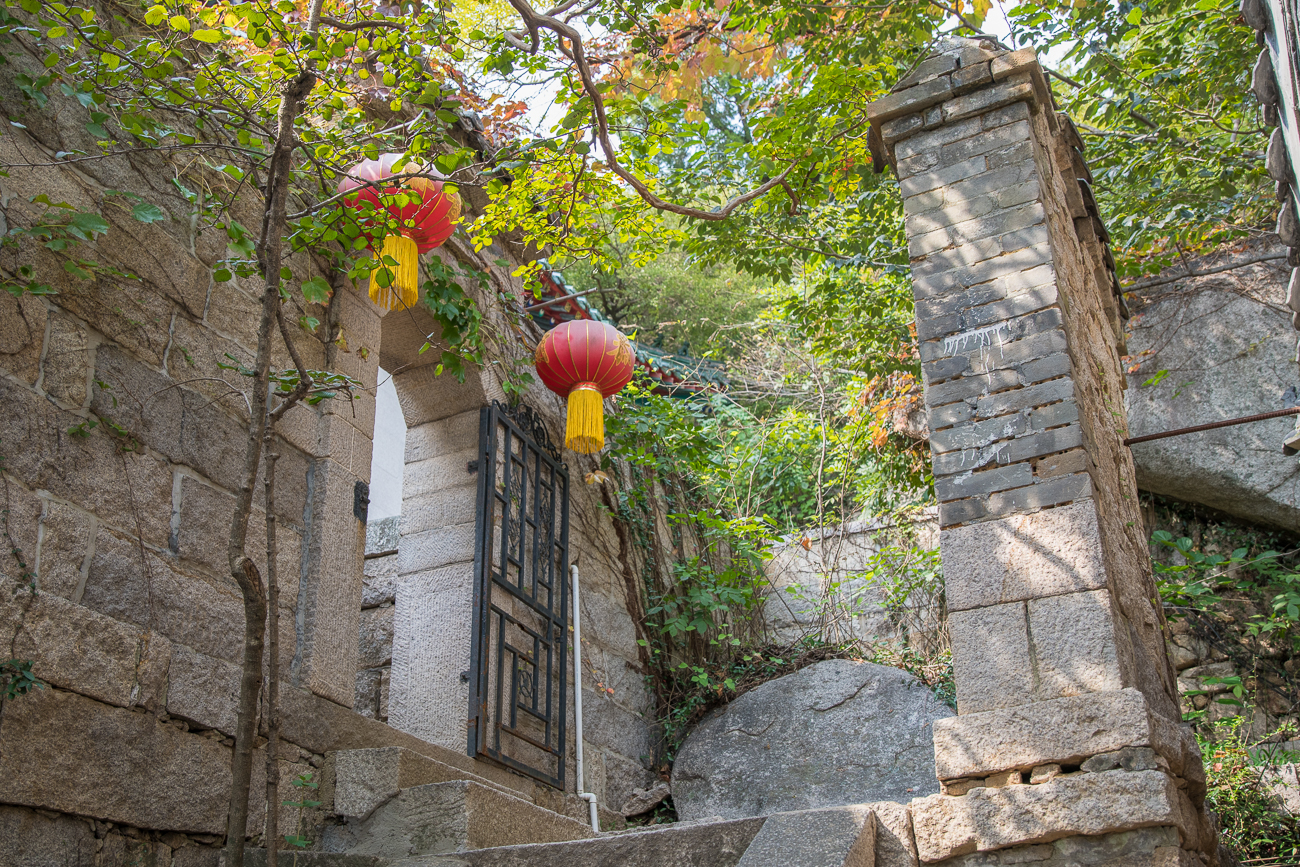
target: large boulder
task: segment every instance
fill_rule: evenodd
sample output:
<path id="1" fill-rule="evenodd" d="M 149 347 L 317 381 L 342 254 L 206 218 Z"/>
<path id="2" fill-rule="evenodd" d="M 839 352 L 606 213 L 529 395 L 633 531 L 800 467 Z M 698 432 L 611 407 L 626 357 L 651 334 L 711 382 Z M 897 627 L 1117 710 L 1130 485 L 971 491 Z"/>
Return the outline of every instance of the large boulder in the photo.
<path id="1" fill-rule="evenodd" d="M 1286 392 L 1300 382 L 1295 361 L 1296 334 L 1285 306 L 1289 268 L 1284 259 L 1252 264 L 1205 276 L 1151 286 L 1135 294 L 1128 346 L 1131 364 L 1126 397 L 1129 436 L 1138 436 L 1284 408 Z M 1295 419 L 1286 417 L 1133 445 L 1139 489 L 1210 507 L 1248 522 L 1293 529 L 1300 520 L 1300 470 L 1296 458 L 1283 456 L 1282 443 Z M 1286 249 L 1257 245 L 1193 261 L 1195 269 L 1223 268 Z"/>
<path id="2" fill-rule="evenodd" d="M 789 811 L 881 801 L 902 801 L 937 792 L 932 731 L 932 722 L 954 714 L 918 679 L 900 669 L 848 660 L 828 660 L 764 684 L 710 715 L 694 728 L 677 754 L 671 781 L 674 804 L 680 818 L 688 820 L 714 816 L 731 819 Z"/>

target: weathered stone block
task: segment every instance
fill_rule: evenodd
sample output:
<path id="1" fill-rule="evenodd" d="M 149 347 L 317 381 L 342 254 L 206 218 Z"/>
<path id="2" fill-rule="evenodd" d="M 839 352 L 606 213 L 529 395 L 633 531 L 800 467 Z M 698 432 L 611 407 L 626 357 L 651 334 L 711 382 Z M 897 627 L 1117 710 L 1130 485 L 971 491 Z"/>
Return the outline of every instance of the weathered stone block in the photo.
<path id="1" fill-rule="evenodd" d="M 1082 429 L 1077 423 L 1067 426 L 1018 437 L 1008 443 L 1005 453 L 1005 460 L 1024 460 L 1082 446 Z M 1029 427 L 1033 431 L 1035 418 L 1031 413 Z"/>
<path id="2" fill-rule="evenodd" d="M 936 795 L 914 800 L 911 806 L 920 861 L 931 863 L 959 855 L 1031 843 L 1049 842 L 1074 835 L 1097 835 L 1163 825 L 1187 830 L 1175 781 L 1159 771 L 1116 772 L 1062 776 L 1036 786 L 1016 785 L 996 789 L 980 788 L 960 797 Z"/>
<path id="3" fill-rule="evenodd" d="M 477 479 L 475 474 L 469 472 L 468 465 L 479 457 L 477 445 L 473 444 L 464 450 L 419 461 L 409 461 L 405 464 L 403 487 L 403 499 L 415 499 L 449 491 L 448 496 L 464 495 L 465 490 L 473 490 Z"/>
<path id="4" fill-rule="evenodd" d="M 1024 102 L 1017 102 L 988 112 L 981 116 L 982 128 L 987 129 L 992 129 L 1002 125 L 1030 118 L 1030 109 L 1028 104 Z"/>
<path id="5" fill-rule="evenodd" d="M 876 820 L 875 853 L 874 867 L 915 867 L 918 862 L 911 822 L 910 810 L 907 805 L 894 802 L 876 802 L 865 805 L 873 811 Z"/>
<path id="6" fill-rule="evenodd" d="M 1030 125 L 1026 120 L 1003 125 L 977 133 L 967 138 L 945 145 L 940 149 L 941 159 L 944 164 L 952 164 L 982 154 L 986 154 L 1013 145 L 1030 141 Z"/>
<path id="7" fill-rule="evenodd" d="M 1066 375 L 1071 373 L 1071 362 L 1068 353 L 1061 352 L 1053 355 L 1026 363 L 1019 368 L 1020 377 L 1025 385 Z"/>
<path id="8" fill-rule="evenodd" d="M 453 454 L 477 448 L 480 423 L 480 411 L 473 409 L 453 416 L 414 427 L 408 427 L 405 450 L 405 462 L 412 463 L 447 454 Z"/>
<path id="9" fill-rule="evenodd" d="M 1105 587 L 1106 581 L 1094 503 L 1089 500 L 1029 515 L 1015 516 L 944 531 L 942 538 L 942 555 L 948 605 L 951 612 Z"/>
<path id="10" fill-rule="evenodd" d="M 905 159 L 925 152 L 938 150 L 947 144 L 966 138 L 979 132 L 981 128 L 978 121 L 968 121 L 931 130 L 911 137 L 905 142 L 901 142 L 895 149 L 896 158 Z"/>
<path id="11" fill-rule="evenodd" d="M 951 82 L 947 76 L 940 76 L 890 94 L 869 104 L 868 113 L 872 122 L 880 123 L 905 114 L 915 113 L 942 101 L 953 92 Z"/>
<path id="12" fill-rule="evenodd" d="M 88 377 L 91 367 L 91 344 L 85 327 L 71 318 L 61 315 L 56 315 L 50 318 L 45 350 L 43 354 L 41 387 L 50 397 L 71 408 L 81 409 L 86 402 Z"/>
<path id="13" fill-rule="evenodd" d="M 167 694 L 167 711 L 170 715 L 184 719 L 202 728 L 218 730 L 227 735 L 234 735 L 238 708 L 241 669 L 239 665 L 211 657 L 180 645 L 174 645 Z"/>
<path id="14" fill-rule="evenodd" d="M 977 328 L 996 322 L 1011 319 L 1041 310 L 1057 303 L 1059 297 L 1055 281 L 1004 299 L 963 310 L 961 314 L 961 324 L 963 328 Z"/>
<path id="15" fill-rule="evenodd" d="M 1030 649 L 1024 603 L 1017 602 L 972 610 L 953 612 L 949 618 L 959 713 L 968 714 L 1021 704 L 1025 696 L 1033 694 L 1033 660 Z"/>
<path id="16" fill-rule="evenodd" d="M 954 89 L 959 91 L 972 88 L 992 81 L 989 67 L 985 62 L 976 65 L 962 68 L 952 74 Z"/>
<path id="17" fill-rule="evenodd" d="M 909 254 L 913 257 L 924 256 L 956 244 L 969 244 L 986 238 L 1017 233 L 1010 239 L 1002 239 L 1002 250 L 1009 251 L 1030 246 L 1029 239 L 1038 244 L 1046 240 L 1045 235 L 1038 234 L 1021 236 L 1020 231 L 1044 222 L 1045 214 L 1042 205 L 1034 200 L 1014 208 L 998 210 L 983 216 L 955 223 L 926 234 L 909 237 Z"/>
<path id="18" fill-rule="evenodd" d="M 402 505 L 401 526 L 402 533 L 412 535 L 453 525 L 472 523 L 475 519 L 477 499 L 477 480 L 475 475 L 465 474 L 459 485 L 444 487 L 434 493 L 422 496 L 404 496 Z"/>
<path id="19" fill-rule="evenodd" d="M 983 498 L 969 498 L 962 500 L 939 503 L 939 519 L 941 527 L 948 527 L 954 525 L 978 520 L 986 515 Z"/>
<path id="20" fill-rule="evenodd" d="M 924 128 L 924 119 L 922 114 L 918 113 L 897 118 L 886 122 L 881 125 L 881 132 L 882 138 L 886 144 L 892 144 Z"/>
<path id="21" fill-rule="evenodd" d="M 177 571 L 174 560 L 102 528 L 98 534 L 81 604 L 118 620 L 157 630 L 172 640 L 218 658 L 234 661 L 241 659 L 243 631 L 243 607 L 233 582 L 219 586 Z"/>
<path id="22" fill-rule="evenodd" d="M 983 88 L 974 92 L 945 101 L 942 106 L 945 122 L 949 123 L 981 114 L 1017 101 L 1036 101 L 1036 95 L 1032 82 L 1026 76 L 1022 79 L 1013 78 L 989 88 Z"/>
<path id="23" fill-rule="evenodd" d="M 1035 702 L 937 721 L 934 727 L 937 777 L 943 780 L 982 776 L 1011 768 L 1025 769 L 1048 763 L 1077 764 L 1092 755 L 1118 750 L 1126 746 L 1151 746 L 1168 759 L 1178 774 L 1189 750 L 1196 747 L 1189 734 L 1181 725 L 1160 720 L 1150 713 L 1145 697 L 1135 688 L 1124 689 Z"/>
<path id="24" fill-rule="evenodd" d="M 1033 483 L 1032 467 L 1027 463 L 1018 463 L 979 472 L 967 472 L 935 479 L 935 495 L 941 501 L 953 500 L 973 496 L 977 496 Z"/>
<path id="25" fill-rule="evenodd" d="M 82 588 L 81 582 L 88 564 L 87 559 L 97 531 L 97 522 L 94 516 L 66 504 L 47 499 L 43 501 L 43 513 L 40 519 L 40 540 L 34 563 L 42 592 L 75 600 Z"/>
<path id="26" fill-rule="evenodd" d="M 175 532 L 175 549 L 182 560 L 191 562 L 223 576 L 228 573 L 227 546 L 235 502 L 234 497 L 188 476 L 180 476 L 179 520 Z M 277 582 L 282 599 L 296 599 L 301 574 L 302 542 L 297 530 L 279 519 L 276 526 Z M 250 512 L 245 551 L 265 577 L 267 548 L 265 514 L 259 507 Z M 276 479 L 278 490 L 279 472 L 277 467 Z"/>
<path id="27" fill-rule="evenodd" d="M 390 663 L 392 654 L 394 609 L 394 605 L 381 606 L 362 610 L 360 620 L 358 669 L 376 668 Z"/>
<path id="28" fill-rule="evenodd" d="M 56 816 L 38 813 L 29 808 L 0 805 L 0 851 L 4 852 L 6 867 L 65 867 L 96 864 L 97 845 L 93 820 L 66 815 Z"/>
<path id="29" fill-rule="evenodd" d="M 937 791 L 929 759 L 932 720 L 952 713 L 908 673 L 879 665 L 830 659 L 769 682 L 744 695 L 697 725 L 678 752 L 671 782 L 674 802 L 682 819 L 698 819 L 710 816 L 731 818 L 868 802 L 885 797 L 904 801 L 912 794 Z M 824 755 L 826 760 L 812 767 L 799 761 L 799 756 Z M 877 719 L 877 725 L 862 727 L 865 718 Z M 589 731 L 602 731 L 595 721 Z"/>
<path id="30" fill-rule="evenodd" d="M 0 728 L 0 797 L 4 802 L 87 816 L 138 827 L 210 834 L 224 834 L 230 783 L 230 751 L 216 740 L 160 723 L 153 716 L 117 708 L 58 689 L 45 689 L 7 704 Z"/>
<path id="31" fill-rule="evenodd" d="M 1078 404 L 1072 399 L 1068 399 L 1030 412 L 1030 429 L 1041 430 L 1052 429 L 1079 421 Z"/>
<path id="32" fill-rule="evenodd" d="M 986 504 L 987 514 L 999 516 L 1019 512 L 1041 509 L 1090 497 L 1092 493 L 1091 481 L 1087 472 L 1040 481 L 1032 486 L 991 494 Z"/>
<path id="33" fill-rule="evenodd" d="M 951 72 L 957 68 L 957 58 L 951 55 L 941 54 L 923 60 L 910 72 L 895 85 L 895 90 L 901 90 Z"/>
<path id="34" fill-rule="evenodd" d="M 954 379 L 949 379 L 971 371 L 971 360 L 969 356 L 955 356 L 922 366 L 928 383 L 925 392 L 926 403 L 931 409 L 957 401 L 965 400 L 1019 385 L 1019 377 L 1014 369 L 993 370 L 982 376 L 967 375 Z M 940 380 L 935 385 L 929 385 L 930 380 Z"/>
<path id="35" fill-rule="evenodd" d="M 0 422 L 0 441 L 4 442 L 5 470 L 31 490 L 42 490 L 97 515 L 102 520 L 133 534 L 142 533 L 149 544 L 165 548 L 169 532 L 171 513 L 172 473 L 166 462 L 140 451 L 122 451 L 115 436 L 101 425 L 80 435 L 68 434 L 86 421 L 82 416 L 60 410 L 32 392 L 7 381 L 0 381 L 0 402 L 10 410 Z"/>
<path id="36" fill-rule="evenodd" d="M 48 683 L 120 707 L 144 706 L 158 709 L 167 678 L 170 644 L 164 636 L 144 631 L 48 593 L 32 596 L 25 592 L 15 596 L 6 591 L 0 599 L 0 622 L 5 636 L 12 636 L 12 656 L 33 660 L 35 673 Z"/>
<path id="37" fill-rule="evenodd" d="M 47 309 L 44 300 L 28 294 L 18 298 L 6 292 L 0 299 L 0 368 L 27 385 L 35 385 L 40 373 L 39 364 L 46 331 Z"/>
<path id="38" fill-rule="evenodd" d="M 398 555 L 398 572 L 403 575 L 421 572 L 457 563 L 471 563 L 474 555 L 475 524 L 469 523 L 437 528 L 418 533 L 404 535 Z"/>
<path id="39" fill-rule="evenodd" d="M 936 170 L 900 178 L 900 189 L 904 197 L 910 197 L 970 178 L 976 177 L 985 171 L 986 165 L 983 155 L 963 162 L 940 168 Z"/>
<path id="40" fill-rule="evenodd" d="M 992 77 L 995 81 L 1000 81 L 1008 77 L 1032 69 L 1037 63 L 1036 54 L 1033 48 L 1023 48 L 996 57 L 991 61 L 990 70 Z"/>
<path id="41" fill-rule="evenodd" d="M 863 867 L 874 864 L 876 843 L 876 823 L 870 807 L 862 805 L 779 813 L 769 817 L 739 860 L 737 867 L 786 867 L 792 863 L 807 867 Z"/>
<path id="42" fill-rule="evenodd" d="M 433 570 L 405 576 L 398 588 L 395 610 L 389 721 L 394 727 L 449 749 L 463 750 L 466 738 L 465 713 L 469 699 L 469 684 L 461 680 L 460 673 L 469 669 L 473 566 L 468 561 L 458 568 Z M 473 526 L 469 524 L 465 547 L 455 550 L 472 550 Z M 404 538 L 402 554 L 408 549 Z"/>
<path id="43" fill-rule="evenodd" d="M 1028 600 L 1028 613 L 1036 677 L 1035 696 L 1041 700 L 1123 688 L 1115 636 L 1117 615 L 1108 590 L 1101 589 Z"/>
<path id="44" fill-rule="evenodd" d="M 932 432 L 931 437 L 931 449 L 936 454 L 960 450 L 983 448 L 999 440 L 1009 439 L 1028 430 L 1028 419 L 1021 415 L 992 419 Z"/>
<path id="45" fill-rule="evenodd" d="M 1017 389 L 981 397 L 976 400 L 976 415 L 980 418 L 991 418 L 1074 398 L 1074 382 L 1067 378 L 1061 378 Z"/>

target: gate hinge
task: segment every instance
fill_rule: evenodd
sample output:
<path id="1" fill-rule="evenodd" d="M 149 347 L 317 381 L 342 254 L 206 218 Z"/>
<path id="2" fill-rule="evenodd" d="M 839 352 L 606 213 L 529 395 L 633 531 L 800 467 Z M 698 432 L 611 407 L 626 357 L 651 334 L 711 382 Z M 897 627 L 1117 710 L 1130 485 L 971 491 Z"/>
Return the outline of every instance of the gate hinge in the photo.
<path id="1" fill-rule="evenodd" d="M 365 481 L 357 480 L 354 486 L 354 516 L 363 523 L 367 522 L 368 508 L 370 502 L 369 491 L 369 486 Z"/>
<path id="2" fill-rule="evenodd" d="M 467 462 L 467 473 L 472 474 L 477 472 L 479 467 L 479 460 L 472 460 Z"/>

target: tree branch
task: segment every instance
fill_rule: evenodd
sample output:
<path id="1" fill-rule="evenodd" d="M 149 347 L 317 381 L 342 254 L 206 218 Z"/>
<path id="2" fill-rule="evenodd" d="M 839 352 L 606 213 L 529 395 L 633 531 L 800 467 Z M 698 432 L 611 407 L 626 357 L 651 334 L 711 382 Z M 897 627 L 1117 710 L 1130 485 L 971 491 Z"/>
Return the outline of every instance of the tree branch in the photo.
<path id="1" fill-rule="evenodd" d="M 583 91 L 593 102 L 594 129 L 610 170 L 633 188 L 643 201 L 655 209 L 698 220 L 717 221 L 725 219 L 738 208 L 783 185 L 798 163 L 793 161 L 780 174 L 761 185 L 730 200 L 717 210 L 708 211 L 668 202 L 657 195 L 639 178 L 619 162 L 617 150 L 611 142 L 605 103 L 586 57 L 582 36 L 573 27 L 551 16 L 537 12 L 524 0 L 509 0 L 510 4 L 523 18 L 532 41 L 530 53 L 536 53 L 540 44 L 537 32 L 543 28 L 552 32 L 563 41 L 568 40 L 570 49 L 560 49 L 572 60 L 583 86 Z"/>
<path id="2" fill-rule="evenodd" d="M 1261 254 L 1260 255 L 1221 266 L 1194 270 L 1188 265 L 1184 273 L 1165 277 L 1154 278 L 1140 281 L 1120 287 L 1125 292 L 1142 290 L 1172 283 L 1185 279 L 1212 275 L 1266 262 L 1283 260 L 1289 257 L 1287 253 Z"/>

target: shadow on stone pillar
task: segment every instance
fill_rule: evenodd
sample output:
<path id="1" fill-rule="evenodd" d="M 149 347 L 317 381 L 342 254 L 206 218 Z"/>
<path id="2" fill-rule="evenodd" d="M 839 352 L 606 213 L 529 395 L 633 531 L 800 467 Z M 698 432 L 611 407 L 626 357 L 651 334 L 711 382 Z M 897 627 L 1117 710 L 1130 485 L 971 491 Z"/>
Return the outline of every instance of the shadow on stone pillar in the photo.
<path id="1" fill-rule="evenodd" d="M 472 369 L 462 383 L 450 374 L 436 375 L 437 349 L 418 353 L 427 336 L 441 331 L 427 311 L 421 309 L 390 314 L 384 320 L 383 366 L 394 373 L 394 382 L 407 427 L 404 480 L 389 701 L 389 725 L 457 752 L 465 750 L 469 695 L 467 673 L 470 666 L 477 477 L 466 467 L 478 457 L 480 407 L 494 399 L 505 399 L 491 374 Z"/>
<path id="2" fill-rule="evenodd" d="M 947 39 L 887 96 L 868 106 L 876 167 L 894 167 L 903 197 L 940 522 L 959 716 L 935 723 L 936 769 L 945 793 L 911 802 L 919 859 L 930 862 L 1013 847 L 1062 841 L 1040 857 L 1067 863 L 1089 847 L 1140 863 L 1215 863 L 1217 843 L 1203 806 L 1204 778 L 1196 743 L 1180 718 L 1174 674 L 1164 652 L 1165 623 L 1155 588 L 1138 506 L 1133 461 L 1124 445 L 1122 298 L 1076 130 L 1056 106 L 1033 50 L 1008 51 L 989 40 Z"/>

